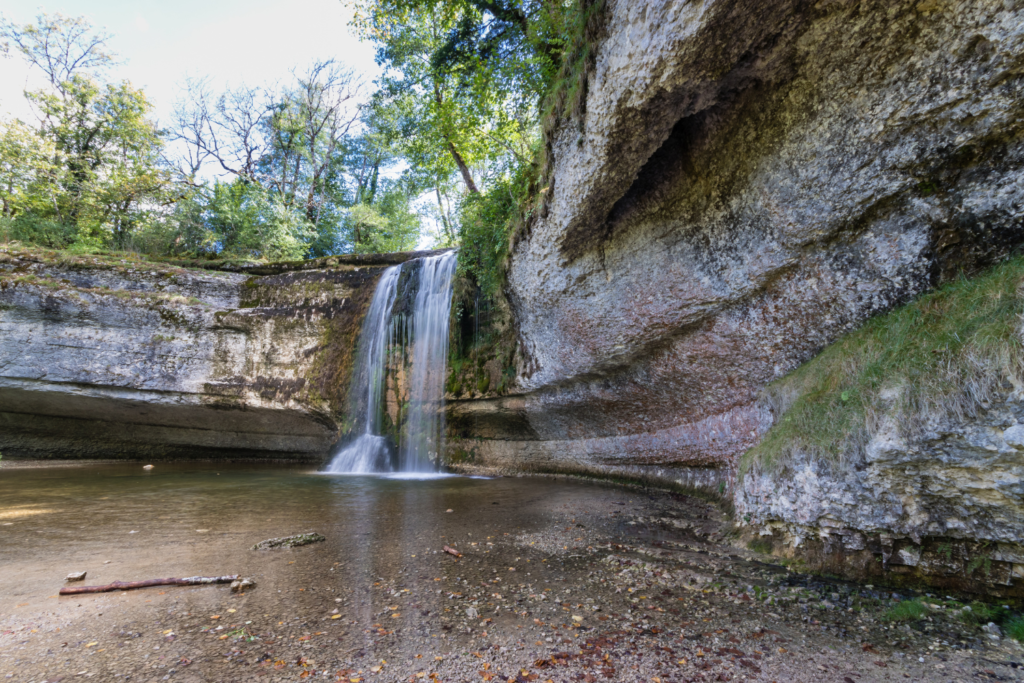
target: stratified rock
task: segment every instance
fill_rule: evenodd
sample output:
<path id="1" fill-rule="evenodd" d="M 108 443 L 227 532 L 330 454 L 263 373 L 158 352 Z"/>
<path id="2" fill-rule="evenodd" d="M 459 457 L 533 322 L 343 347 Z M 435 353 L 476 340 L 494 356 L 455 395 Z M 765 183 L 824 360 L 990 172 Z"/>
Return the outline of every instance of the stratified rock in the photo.
<path id="1" fill-rule="evenodd" d="M 756 444 L 773 419 L 756 401 L 762 388 L 865 320 L 957 275 L 998 261 L 1024 241 L 1024 144 L 1019 134 L 1024 112 L 1024 7 L 1001 0 L 976 0 L 922 10 L 918 0 L 810 3 L 787 0 L 635 3 L 611 0 L 582 121 L 565 122 L 555 137 L 550 206 L 512 252 L 507 278 L 522 345 L 517 382 L 524 394 L 485 401 L 461 401 L 450 408 L 453 427 L 478 440 L 453 441 L 453 448 L 474 453 L 478 463 L 517 468 L 606 469 L 641 466 L 664 468 L 665 478 L 682 478 L 682 468 L 731 470 L 736 456 Z"/>
<path id="2" fill-rule="evenodd" d="M 251 549 L 255 550 L 270 549 L 282 547 L 296 547 L 319 542 L 326 541 L 325 537 L 317 533 L 308 533 L 285 537 L 268 539 L 255 544 Z"/>
<path id="3" fill-rule="evenodd" d="M 772 421 L 756 402 L 759 390 L 862 322 L 959 273 L 994 263 L 1024 241 L 1024 145 L 1019 133 L 1024 114 L 1024 7 L 1001 0 L 973 0 L 924 8 L 918 0 L 806 3 L 791 0 L 634 3 L 608 0 L 606 38 L 599 44 L 583 120 L 564 122 L 555 138 L 550 207 L 514 249 L 507 275 L 522 346 L 517 382 L 525 395 L 456 404 L 450 410 L 453 426 L 479 441 L 453 442 L 453 448 L 475 453 L 477 463 L 520 468 L 608 468 L 643 465 L 667 468 L 730 468 L 736 456 L 755 444 Z"/>
<path id="4" fill-rule="evenodd" d="M 68 257 L 54 260 L 51 252 L 0 248 L 0 450 L 7 456 L 45 458 L 285 457 L 322 460 L 337 439 L 345 410 L 351 360 L 363 316 L 381 270 L 417 254 L 342 257 L 253 267 L 244 272 L 205 270 L 107 257 Z"/>

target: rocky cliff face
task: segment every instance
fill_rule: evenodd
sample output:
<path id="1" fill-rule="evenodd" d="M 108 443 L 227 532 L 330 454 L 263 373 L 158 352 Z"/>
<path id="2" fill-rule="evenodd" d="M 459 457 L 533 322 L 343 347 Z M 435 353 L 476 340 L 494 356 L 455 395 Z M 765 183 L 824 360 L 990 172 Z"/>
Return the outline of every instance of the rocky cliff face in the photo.
<path id="1" fill-rule="evenodd" d="M 503 443 L 476 443 L 479 451 L 520 466 L 566 455 L 594 465 L 633 464 L 727 468 L 772 422 L 756 405 L 760 389 L 875 313 L 882 312 L 955 275 L 997 261 L 1024 240 L 1023 120 L 1024 8 L 1002 0 L 903 2 L 665 2 L 611 2 L 583 120 L 564 124 L 557 137 L 550 207 L 512 254 L 509 281 L 521 337 L 520 396 L 454 406 L 452 417 Z"/>
<path id="2" fill-rule="evenodd" d="M 519 326 L 521 358 L 516 396 L 455 403 L 450 407 L 453 457 L 496 467 L 625 471 L 733 490 L 736 458 L 757 443 L 776 418 L 757 399 L 762 389 L 871 316 L 883 312 L 949 279 L 1001 260 L 1024 242 L 1024 4 L 1014 0 L 946 0 L 703 2 L 610 0 L 583 120 L 563 123 L 556 137 L 549 208 L 514 249 L 509 272 L 509 293 Z M 793 494 L 776 500 L 804 521 L 839 504 L 849 511 L 867 503 L 868 490 L 857 479 L 818 481 L 810 474 L 782 485 Z M 886 467 L 941 471 L 935 448 L 923 443 L 910 464 L 892 459 Z M 1021 496 L 1019 483 L 1002 492 L 978 480 L 979 497 Z M 764 500 L 780 484 L 751 481 L 745 495 Z M 894 495 L 911 508 L 931 483 Z M 893 527 L 885 502 L 868 514 L 883 528 Z M 998 440 L 997 452 L 1021 465 L 1017 451 Z"/>
<path id="3" fill-rule="evenodd" d="M 378 257 L 348 257 L 227 272 L 104 257 L 66 257 L 59 261 L 44 252 L 0 251 L 0 450 L 5 456 L 50 458 L 279 457 L 321 460 L 337 439 L 344 416 L 352 356 L 362 319 L 382 267 L 410 258 L 410 253 Z"/>

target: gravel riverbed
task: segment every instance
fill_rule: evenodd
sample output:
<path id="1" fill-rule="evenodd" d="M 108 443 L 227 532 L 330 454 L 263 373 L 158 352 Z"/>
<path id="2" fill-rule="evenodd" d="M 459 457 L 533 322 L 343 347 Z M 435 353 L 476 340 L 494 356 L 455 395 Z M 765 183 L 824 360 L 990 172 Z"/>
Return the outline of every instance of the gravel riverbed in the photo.
<path id="1" fill-rule="evenodd" d="M 316 495 L 288 506 L 247 502 L 248 513 L 203 520 L 206 529 L 171 518 L 175 531 L 160 532 L 160 507 L 122 527 L 96 535 L 87 525 L 64 543 L 47 529 L 69 518 L 9 514 L 45 503 L 7 505 L 0 533 L 18 541 L 0 552 L 0 681 L 324 681 L 640 681 L 658 683 L 690 681 L 942 681 L 1021 680 L 1024 654 L 1019 644 L 970 623 L 957 596 L 917 595 L 929 612 L 911 621 L 888 621 L 891 607 L 913 595 L 806 575 L 766 557 L 727 545 L 728 518 L 714 505 L 698 498 L 547 479 L 512 478 L 463 484 L 408 482 L 382 492 L 368 532 L 366 520 L 332 517 L 316 507 Z M 241 595 L 225 586 L 169 587 L 68 597 L 55 596 L 67 571 L 89 570 L 85 584 L 134 579 L 201 573 L 228 566 L 257 582 Z M 328 541 L 296 548 L 250 551 L 258 539 L 309 530 L 324 533 Z M 411 507 L 397 504 L 394 499 L 416 495 Z M 459 559 L 442 551 L 445 544 L 463 554 Z M 93 503 L 81 499 L 77 508 L 86 514 Z M 25 551 L 30 534 L 38 551 Z"/>

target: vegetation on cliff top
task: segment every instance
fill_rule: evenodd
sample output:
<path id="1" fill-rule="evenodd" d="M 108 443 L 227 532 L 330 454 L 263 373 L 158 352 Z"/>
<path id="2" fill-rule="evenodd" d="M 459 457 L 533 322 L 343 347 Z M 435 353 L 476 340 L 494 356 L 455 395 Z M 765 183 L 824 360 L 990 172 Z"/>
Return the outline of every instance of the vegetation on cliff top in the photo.
<path id="1" fill-rule="evenodd" d="M 871 435 L 888 419 L 906 436 L 918 434 L 932 420 L 952 415 L 962 418 L 976 415 L 998 392 L 1024 385 L 1024 355 L 1019 334 L 1024 302 L 1024 258 L 1015 258 L 971 279 L 955 281 L 896 310 L 868 321 L 863 327 L 837 341 L 812 360 L 767 387 L 763 395 L 777 419 L 760 444 L 746 453 L 741 462 L 741 473 L 754 468 L 771 471 L 784 467 L 792 458 L 808 456 L 829 464 L 842 464 L 844 460 L 859 460 Z"/>
<path id="2" fill-rule="evenodd" d="M 419 237 L 420 220 L 410 203 L 423 188 L 407 175 L 387 172 L 400 164 L 397 132 L 368 117 L 360 104 L 358 76 L 331 59 L 294 72 L 293 81 L 282 86 L 233 87 L 216 93 L 205 80 L 189 80 L 172 119 L 165 128 L 157 127 L 147 95 L 127 81 L 109 78 L 118 61 L 108 48 L 110 36 L 94 29 L 85 19 L 41 13 L 33 23 L 17 24 L 0 17 L 0 56 L 24 59 L 42 78 L 44 86 L 24 93 L 36 121 L 0 120 L 0 242 L 16 241 L 84 253 L 114 249 L 161 255 L 269 260 L 413 249 Z"/>
<path id="3" fill-rule="evenodd" d="M 118 65 L 107 36 L 83 19 L 43 13 L 27 25 L 0 18 L 0 55 L 24 60 L 43 76 L 44 87 L 25 93 L 37 121 L 0 120 L 0 240 L 87 253 L 115 249 L 164 256 L 278 260 L 346 253 L 404 251 L 418 244 L 423 217 L 436 228 L 435 247 L 460 246 L 459 274 L 468 281 L 456 313 L 472 298 L 500 299 L 510 235 L 521 236 L 546 200 L 554 130 L 568 119 L 581 119 L 603 17 L 604 0 L 549 3 L 538 0 L 349 0 L 355 11 L 353 25 L 375 47 L 383 72 L 370 93 L 354 73 L 332 59 L 315 63 L 281 86 L 234 86 L 216 92 L 205 79 L 188 79 L 170 122 L 162 128 L 153 123 L 153 107 L 142 90 L 110 77 Z"/>

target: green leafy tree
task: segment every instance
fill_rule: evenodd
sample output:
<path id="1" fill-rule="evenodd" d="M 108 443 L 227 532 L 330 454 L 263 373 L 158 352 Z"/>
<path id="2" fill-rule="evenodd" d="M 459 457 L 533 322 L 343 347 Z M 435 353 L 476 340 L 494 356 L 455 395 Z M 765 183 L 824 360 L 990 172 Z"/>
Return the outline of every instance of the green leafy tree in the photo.
<path id="1" fill-rule="evenodd" d="M 151 107 L 143 92 L 127 82 L 105 83 L 99 79 L 115 58 L 106 48 L 107 35 L 95 32 L 85 19 L 39 14 L 35 24 L 18 26 L 6 20 L 0 21 L 0 34 L 29 64 L 44 72 L 49 87 L 25 94 L 40 116 L 38 135 L 52 150 L 51 167 L 46 175 L 51 185 L 45 192 L 38 184 L 35 191 L 52 201 L 34 203 L 33 210 L 43 220 L 75 226 L 82 241 L 124 246 L 155 206 L 164 201 L 170 177 L 160 166 L 161 136 L 150 119 Z"/>
<path id="2" fill-rule="evenodd" d="M 358 204 L 348 209 L 344 219 L 342 233 L 348 244 L 348 251 L 355 253 L 383 253 L 409 250 L 414 248 L 419 234 L 419 217 L 410 211 L 399 192 L 394 194 L 394 202 L 386 201 L 376 205 Z"/>
<path id="3" fill-rule="evenodd" d="M 36 131 L 18 120 L 0 121 L 0 208 L 4 217 L 11 219 L 19 213 L 36 208 L 41 202 L 44 207 L 54 198 L 48 191 L 52 184 L 50 180 L 58 165 L 53 162 L 58 159 L 56 149 L 52 142 L 39 136 Z"/>
<path id="4" fill-rule="evenodd" d="M 303 257 L 314 234 L 314 230 L 301 211 L 285 205 L 278 196 L 257 184 L 237 179 L 229 183 L 216 182 L 200 201 L 202 207 L 198 217 L 200 224 L 197 235 L 199 244 L 220 255 L 269 260 L 298 259 Z"/>

